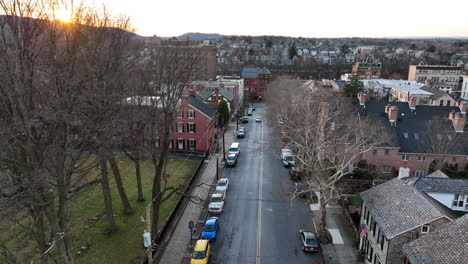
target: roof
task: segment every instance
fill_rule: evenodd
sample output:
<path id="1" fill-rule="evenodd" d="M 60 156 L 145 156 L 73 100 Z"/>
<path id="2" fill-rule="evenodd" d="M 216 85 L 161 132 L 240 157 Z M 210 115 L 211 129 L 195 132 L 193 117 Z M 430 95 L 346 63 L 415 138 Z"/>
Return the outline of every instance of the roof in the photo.
<path id="1" fill-rule="evenodd" d="M 450 86 L 450 85 L 444 82 L 434 81 L 430 82 L 431 85 L 436 86 Z"/>
<path id="2" fill-rule="evenodd" d="M 450 223 L 446 224 L 440 228 L 413 241 L 407 244 L 403 245 L 402 250 L 408 259 L 413 264 L 440 264 L 465 263 L 468 258 L 468 251 L 466 247 L 468 244 L 468 214 L 463 216 Z"/>
<path id="3" fill-rule="evenodd" d="M 234 96 L 235 95 L 228 90 L 223 88 L 219 90 L 219 93 L 225 98 L 229 101 L 233 101 L 234 97 Z"/>
<path id="4" fill-rule="evenodd" d="M 202 99 L 205 99 L 209 97 L 213 94 L 215 93 L 211 91 L 201 91 L 197 93 Z"/>
<path id="5" fill-rule="evenodd" d="M 432 93 L 427 91 L 423 89 L 422 90 L 423 86 L 419 85 L 406 85 L 408 86 L 396 87 L 391 87 L 399 91 L 404 93 L 408 93 L 412 95 L 429 95 L 429 96 L 433 95 Z"/>
<path id="6" fill-rule="evenodd" d="M 468 179 L 449 178 L 427 177 L 420 177 L 414 184 L 417 189 L 424 192 L 429 193 L 451 193 L 464 194 L 468 193 Z"/>
<path id="7" fill-rule="evenodd" d="M 215 224 L 216 220 L 218 220 L 218 218 L 216 217 L 212 217 L 208 218 L 205 224 L 207 225 L 211 225 Z"/>
<path id="8" fill-rule="evenodd" d="M 254 68 L 243 68 L 242 70 L 241 77 L 244 78 L 258 78 L 258 75 L 263 74 L 271 74 L 271 72 L 265 68 L 256 67 Z"/>
<path id="9" fill-rule="evenodd" d="M 448 178 L 448 176 L 440 170 L 437 170 L 428 175 L 425 176 L 427 177 L 433 177 L 444 178 Z"/>
<path id="10" fill-rule="evenodd" d="M 416 105 L 414 110 L 410 110 L 408 102 L 366 101 L 365 108 L 359 105 L 358 100 L 354 98 L 354 105 L 360 109 L 361 116 L 367 116 L 379 121 L 378 125 L 385 124 L 389 126 L 380 126 L 390 133 L 391 139 L 388 145 L 392 147 L 399 147 L 401 153 L 432 153 L 431 144 L 431 140 L 434 136 L 429 132 L 427 128 L 431 120 L 438 119 L 441 125 L 441 129 L 445 127 L 451 131 L 441 131 L 441 133 L 450 133 L 454 132 L 451 122 L 448 118 L 450 111 L 460 112 L 460 108 L 453 106 L 442 106 Z M 450 154 L 459 155 L 468 155 L 468 136 L 464 136 L 468 133 L 465 129 L 465 132 L 457 134 L 459 144 L 450 148 Z M 396 127 L 390 125 L 387 112 L 385 113 L 385 105 L 397 106 L 398 112 L 398 117 Z"/>
<path id="11" fill-rule="evenodd" d="M 206 248 L 208 244 L 208 241 L 210 240 L 200 239 L 198 241 L 197 239 L 194 249 L 194 251 L 205 251 Z"/>
<path id="12" fill-rule="evenodd" d="M 432 93 L 434 95 L 431 98 L 435 100 L 436 100 L 443 97 L 443 96 L 447 96 L 446 95 L 451 97 L 450 95 L 443 91 L 436 88 L 433 88 L 429 86 L 424 86 L 419 89 Z"/>
<path id="13" fill-rule="evenodd" d="M 455 66 L 437 65 L 412 65 L 410 66 L 415 66 L 417 69 L 422 70 L 420 69 L 435 70 L 461 70 L 461 66 Z"/>
<path id="14" fill-rule="evenodd" d="M 216 115 L 217 111 L 217 110 L 211 107 L 205 103 L 199 98 L 195 96 L 190 96 L 189 99 L 189 104 L 201 112 L 209 117 L 213 117 Z"/>
<path id="15" fill-rule="evenodd" d="M 424 195 L 412 185 L 406 183 L 405 179 L 401 179 L 395 178 L 372 188 L 361 193 L 361 197 L 366 204 L 366 208 L 369 210 L 370 214 L 376 221 L 383 232 L 387 239 L 391 239 L 396 236 L 422 225 L 442 217 L 446 217 L 451 219 L 446 213 L 432 203 L 427 196 Z"/>

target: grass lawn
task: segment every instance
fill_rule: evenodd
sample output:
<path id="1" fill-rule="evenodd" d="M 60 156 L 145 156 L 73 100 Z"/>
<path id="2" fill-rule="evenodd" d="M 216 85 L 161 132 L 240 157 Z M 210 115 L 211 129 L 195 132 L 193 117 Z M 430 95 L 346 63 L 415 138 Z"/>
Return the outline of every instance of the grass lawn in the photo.
<path id="1" fill-rule="evenodd" d="M 122 207 L 118 192 L 113 181 L 113 176 L 109 175 L 111 182 L 113 206 L 116 221 L 119 231 L 110 237 L 105 235 L 106 223 L 104 212 L 104 204 L 100 184 L 94 187 L 75 200 L 72 212 L 72 223 L 74 247 L 74 253 L 81 252 L 77 257 L 77 263 L 131 263 L 141 256 L 144 250 L 142 245 L 143 239 L 142 235 L 146 224 L 140 221 L 140 216 L 146 217 L 145 210 L 151 195 L 153 166 L 151 161 L 142 161 L 141 170 L 144 196 L 147 201 L 140 203 L 136 202 L 137 196 L 137 190 L 134 165 L 129 159 L 123 159 L 119 161 L 119 166 L 125 186 L 125 190 L 135 212 L 132 216 L 126 217 L 122 215 Z M 169 160 L 167 171 L 171 177 L 169 183 L 173 186 L 186 183 L 197 166 L 198 162 L 192 161 Z M 162 225 L 174 206 L 179 196 L 174 195 L 162 205 L 159 224 Z M 81 246 L 86 246 L 87 250 L 81 250 Z M 109 174 L 113 173 L 109 168 Z M 97 221 L 92 219 L 98 217 Z"/>

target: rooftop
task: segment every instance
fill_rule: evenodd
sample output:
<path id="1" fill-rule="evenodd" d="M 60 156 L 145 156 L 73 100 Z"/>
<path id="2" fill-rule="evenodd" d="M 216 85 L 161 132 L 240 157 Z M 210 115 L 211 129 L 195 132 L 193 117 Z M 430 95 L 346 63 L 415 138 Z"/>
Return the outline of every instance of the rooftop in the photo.
<path id="1" fill-rule="evenodd" d="M 463 194 L 468 193 L 468 179 L 451 178 L 429 177 L 420 177 L 413 185 L 419 190 L 428 193 L 452 193 Z"/>
<path id="2" fill-rule="evenodd" d="M 425 196 L 412 185 L 406 183 L 405 179 L 395 178 L 372 188 L 361 193 L 361 196 L 370 214 L 376 221 L 383 232 L 387 239 L 391 239 L 398 235 L 437 219 L 444 217 L 451 219 L 441 208 L 436 206 Z"/>
<path id="3" fill-rule="evenodd" d="M 258 75 L 263 74 L 271 74 L 269 70 L 265 68 L 255 67 L 252 67 L 248 68 L 243 68 L 242 70 L 241 77 L 244 78 L 258 78 Z"/>
<path id="4" fill-rule="evenodd" d="M 204 102 L 202 100 L 195 96 L 190 96 L 189 99 L 189 104 L 201 112 L 209 117 L 213 117 L 216 115 L 217 111 L 217 110 L 211 107 Z"/>
<path id="5" fill-rule="evenodd" d="M 468 213 L 452 222 L 445 225 L 438 229 L 407 244 L 403 245 L 402 250 L 408 259 L 413 264 L 441 264 L 462 263 L 466 263 L 468 256 L 468 250 L 466 246 L 468 243 Z"/>

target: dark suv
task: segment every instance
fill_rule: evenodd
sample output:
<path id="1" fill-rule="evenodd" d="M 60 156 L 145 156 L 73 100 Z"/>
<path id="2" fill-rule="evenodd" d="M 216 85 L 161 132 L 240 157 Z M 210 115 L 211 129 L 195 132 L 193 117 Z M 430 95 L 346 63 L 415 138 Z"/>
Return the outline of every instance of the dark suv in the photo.
<path id="1" fill-rule="evenodd" d="M 291 167 L 289 170 L 289 175 L 291 180 L 296 181 L 300 181 L 302 179 L 303 175 L 303 170 L 297 167 Z"/>

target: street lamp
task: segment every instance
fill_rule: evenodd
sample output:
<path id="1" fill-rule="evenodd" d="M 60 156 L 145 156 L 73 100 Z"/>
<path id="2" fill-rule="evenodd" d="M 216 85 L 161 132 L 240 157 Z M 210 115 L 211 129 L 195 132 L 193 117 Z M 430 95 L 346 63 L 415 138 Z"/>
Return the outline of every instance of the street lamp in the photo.
<path id="1" fill-rule="evenodd" d="M 219 179 L 219 154 L 217 153 L 215 154 L 216 158 L 216 178 Z"/>

